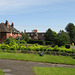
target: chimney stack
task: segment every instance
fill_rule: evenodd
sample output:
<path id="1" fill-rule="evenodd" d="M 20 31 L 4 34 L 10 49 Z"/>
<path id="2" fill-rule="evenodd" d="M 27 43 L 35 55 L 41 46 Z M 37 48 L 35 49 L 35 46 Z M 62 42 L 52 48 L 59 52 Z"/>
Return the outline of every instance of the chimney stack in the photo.
<path id="1" fill-rule="evenodd" d="M 8 29 L 9 27 L 9 23 L 6 19 L 6 25 Z"/>
<path id="2" fill-rule="evenodd" d="M 32 32 L 37 33 L 37 30 L 33 30 Z"/>
<path id="3" fill-rule="evenodd" d="M 26 33 L 26 30 L 24 30 L 24 33 Z"/>
<path id="4" fill-rule="evenodd" d="M 11 25 L 12 27 L 13 29 L 14 27 L 13 21 Z"/>

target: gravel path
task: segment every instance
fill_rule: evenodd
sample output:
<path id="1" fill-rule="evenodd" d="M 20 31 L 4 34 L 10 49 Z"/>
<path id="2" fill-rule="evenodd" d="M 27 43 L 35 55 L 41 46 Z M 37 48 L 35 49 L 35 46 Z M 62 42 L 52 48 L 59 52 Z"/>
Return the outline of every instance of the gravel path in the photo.
<path id="1" fill-rule="evenodd" d="M 71 65 L 59 64 L 57 64 L 45 63 L 37 62 L 23 61 L 14 60 L 0 59 L 0 67 L 5 73 L 5 75 L 34 75 L 34 73 L 32 67 L 62 67 L 71 68 L 75 68 L 75 65 Z"/>

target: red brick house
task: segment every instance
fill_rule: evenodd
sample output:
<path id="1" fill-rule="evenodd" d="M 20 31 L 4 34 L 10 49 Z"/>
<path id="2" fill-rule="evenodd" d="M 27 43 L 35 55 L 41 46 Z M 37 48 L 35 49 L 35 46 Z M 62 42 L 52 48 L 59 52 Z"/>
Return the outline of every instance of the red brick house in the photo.
<path id="1" fill-rule="evenodd" d="M 5 40 L 11 36 L 12 38 L 16 39 L 18 37 L 22 37 L 22 35 L 18 30 L 14 28 L 14 24 L 12 23 L 10 26 L 9 23 L 6 19 L 6 22 L 4 23 L 0 23 L 0 43 L 4 42 L 4 40 Z"/>

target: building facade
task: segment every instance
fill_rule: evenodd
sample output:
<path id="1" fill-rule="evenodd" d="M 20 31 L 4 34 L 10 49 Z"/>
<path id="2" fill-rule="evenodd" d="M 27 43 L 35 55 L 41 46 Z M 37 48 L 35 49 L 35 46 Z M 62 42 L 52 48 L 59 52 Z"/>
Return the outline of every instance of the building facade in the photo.
<path id="1" fill-rule="evenodd" d="M 32 30 L 32 32 L 26 32 L 26 30 L 24 30 L 24 34 L 25 32 L 29 37 L 30 39 L 39 40 L 44 40 L 45 39 L 44 34 L 45 36 L 45 32 L 37 32 L 37 30 Z"/>
<path id="2" fill-rule="evenodd" d="M 12 23 L 10 26 L 9 23 L 6 19 L 6 22 L 4 23 L 0 23 L 0 43 L 5 42 L 3 41 L 10 37 L 14 38 L 15 39 L 19 37 L 20 39 L 22 36 L 22 35 L 18 30 L 14 28 L 14 24 Z"/>

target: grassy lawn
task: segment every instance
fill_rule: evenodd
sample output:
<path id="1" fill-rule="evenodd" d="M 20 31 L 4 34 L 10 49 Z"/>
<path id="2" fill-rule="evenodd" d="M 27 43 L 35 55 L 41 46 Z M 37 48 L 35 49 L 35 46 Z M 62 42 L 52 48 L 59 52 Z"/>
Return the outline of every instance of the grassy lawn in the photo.
<path id="1" fill-rule="evenodd" d="M 75 75 L 75 68 L 62 68 L 50 67 L 34 67 L 34 71 L 36 75 Z"/>
<path id="2" fill-rule="evenodd" d="M 0 58 L 7 59 L 21 60 L 33 61 L 42 62 L 52 63 L 56 63 L 69 64 L 75 65 L 75 59 L 73 59 L 70 57 L 64 56 L 60 56 L 48 55 L 40 56 L 37 54 L 30 54 L 16 53 L 10 53 L 0 52 Z"/>
<path id="3" fill-rule="evenodd" d="M 0 75 L 4 75 L 4 71 L 3 73 L 1 69 L 0 70 Z"/>

